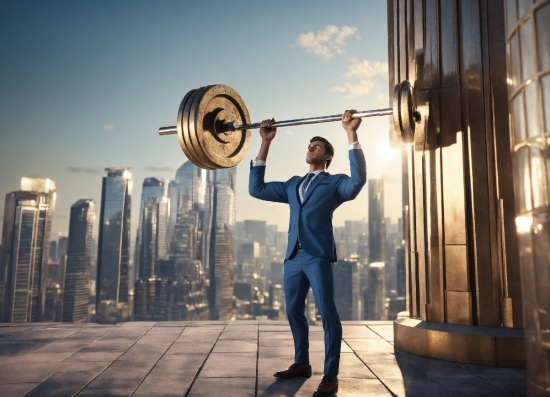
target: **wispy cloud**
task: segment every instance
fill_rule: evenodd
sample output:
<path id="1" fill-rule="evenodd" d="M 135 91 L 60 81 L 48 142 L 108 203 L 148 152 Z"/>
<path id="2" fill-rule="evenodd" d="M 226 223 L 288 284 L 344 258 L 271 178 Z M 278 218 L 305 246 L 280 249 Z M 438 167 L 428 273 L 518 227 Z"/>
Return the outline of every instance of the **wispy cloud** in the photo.
<path id="1" fill-rule="evenodd" d="M 343 76 L 348 80 L 342 85 L 332 87 L 329 91 L 341 93 L 347 98 L 370 95 L 374 92 L 380 92 L 380 90 L 387 90 L 388 68 L 388 64 L 384 62 L 364 60 L 358 60 L 351 57 L 349 66 Z"/>
<path id="2" fill-rule="evenodd" d="M 112 124 L 104 124 L 102 127 L 103 130 L 109 132 L 107 131 L 111 131 L 115 129 L 115 126 Z"/>
<path id="3" fill-rule="evenodd" d="M 105 170 L 102 168 L 95 167 L 97 168 L 88 167 L 72 166 L 67 168 L 67 171 L 73 173 L 95 174 L 100 174 Z"/>
<path id="4" fill-rule="evenodd" d="M 296 134 L 294 132 L 290 130 L 287 130 L 285 131 L 288 135 L 293 136 Z"/>
<path id="5" fill-rule="evenodd" d="M 175 171 L 175 169 L 171 167 L 165 166 L 149 166 L 145 167 L 146 172 L 147 171 L 160 172 L 171 172 Z"/>
<path id="6" fill-rule="evenodd" d="M 317 32 L 318 33 L 310 32 L 304 33 L 299 35 L 296 40 L 296 44 L 300 47 L 320 58 L 327 60 L 334 58 L 334 56 L 343 54 L 346 46 L 346 40 L 353 36 L 360 40 L 360 36 L 357 33 L 357 28 L 345 25 L 340 28 L 334 25 L 328 25 L 324 29 Z"/>

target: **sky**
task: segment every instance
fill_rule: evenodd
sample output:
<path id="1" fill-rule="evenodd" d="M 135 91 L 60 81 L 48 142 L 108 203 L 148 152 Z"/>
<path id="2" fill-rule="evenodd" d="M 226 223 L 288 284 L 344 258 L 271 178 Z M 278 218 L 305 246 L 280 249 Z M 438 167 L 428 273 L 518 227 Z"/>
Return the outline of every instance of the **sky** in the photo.
<path id="1" fill-rule="evenodd" d="M 389 107 L 387 27 L 386 3 L 378 0 L 344 1 L 170 1 L 164 0 L 0 1 L 0 218 L 3 214 L 5 194 L 19 190 L 22 176 L 51 178 L 57 185 L 57 200 L 52 228 L 52 238 L 68 231 L 70 207 L 79 199 L 90 198 L 96 201 L 96 234 L 99 217 L 102 178 L 106 167 L 130 166 L 133 174 L 132 240 L 137 226 L 142 181 L 151 175 L 174 180 L 176 170 L 187 160 L 180 147 L 176 136 L 157 136 L 158 127 L 175 125 L 180 101 L 189 90 L 212 84 L 225 84 L 235 89 L 245 101 L 253 122 L 272 117 L 279 120 L 337 114 L 347 109 L 367 110 Z M 308 169 L 305 159 L 309 139 L 317 134 L 326 137 L 335 146 L 335 156 L 329 172 L 349 174 L 346 133 L 338 122 L 306 126 L 279 128 L 267 161 L 266 180 L 285 180 L 294 175 L 304 175 Z M 368 178 L 381 177 L 385 178 L 385 213 L 395 221 L 401 214 L 401 162 L 399 152 L 389 148 L 390 117 L 364 118 L 358 134 L 366 156 Z M 237 170 L 237 220 L 262 219 L 284 231 L 288 226 L 288 206 L 260 201 L 248 196 L 249 161 L 257 156 L 260 143 L 259 131 L 254 129 L 250 148 Z M 368 190 L 366 186 L 354 201 L 343 204 L 334 214 L 333 225 L 342 227 L 345 220 L 368 218 Z"/>

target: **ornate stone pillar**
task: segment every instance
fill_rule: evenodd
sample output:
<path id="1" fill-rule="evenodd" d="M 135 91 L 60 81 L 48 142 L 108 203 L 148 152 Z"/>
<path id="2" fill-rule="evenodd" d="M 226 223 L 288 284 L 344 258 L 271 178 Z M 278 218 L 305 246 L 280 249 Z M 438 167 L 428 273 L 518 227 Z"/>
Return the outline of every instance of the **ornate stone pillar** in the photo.
<path id="1" fill-rule="evenodd" d="M 514 179 L 516 194 L 516 223 L 519 242 L 527 355 L 527 391 L 530 396 L 550 396 L 550 1 L 507 0 L 506 5 L 508 69 L 508 96 L 511 119 L 511 146 L 514 163 Z"/>
<path id="2" fill-rule="evenodd" d="M 515 211 L 508 117 L 505 13 L 503 0 L 388 0 L 390 87 L 407 78 L 413 85 L 416 103 L 423 119 L 415 130 L 415 142 L 403 148 L 403 200 L 406 225 L 406 252 L 408 287 L 408 317 L 397 319 L 394 324 L 396 347 L 416 354 L 459 362 L 503 366 L 524 366 L 525 362 L 519 257 L 514 217 Z"/>

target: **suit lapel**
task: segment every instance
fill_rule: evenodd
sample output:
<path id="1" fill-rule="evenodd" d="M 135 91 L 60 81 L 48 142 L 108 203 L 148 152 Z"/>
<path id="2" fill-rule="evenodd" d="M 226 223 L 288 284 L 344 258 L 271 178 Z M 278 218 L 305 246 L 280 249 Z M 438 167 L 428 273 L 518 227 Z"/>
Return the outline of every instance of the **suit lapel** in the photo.
<path id="1" fill-rule="evenodd" d="M 303 201 L 302 206 L 308 201 L 316 187 L 329 175 L 327 172 L 322 172 L 313 179 L 310 183 Z"/>

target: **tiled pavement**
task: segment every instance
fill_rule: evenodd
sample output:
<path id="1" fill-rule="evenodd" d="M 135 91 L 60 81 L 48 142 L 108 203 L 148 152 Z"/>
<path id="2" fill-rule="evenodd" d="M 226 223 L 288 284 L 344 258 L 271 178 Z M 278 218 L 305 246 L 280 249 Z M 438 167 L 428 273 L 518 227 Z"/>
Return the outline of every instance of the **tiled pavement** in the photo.
<path id="1" fill-rule="evenodd" d="M 322 377 L 324 351 L 322 327 L 310 327 L 310 359 L 314 372 L 312 377 L 283 380 L 273 379 L 273 372 L 286 368 L 293 362 L 293 344 L 288 323 L 282 322 L 239 321 L 235 322 L 131 322 L 114 325 L 41 323 L 18 325 L 0 324 L 0 397 L 17 396 L 215 396 L 311 396 Z M 457 364 L 409 354 L 393 348 L 393 327 L 391 322 L 344 322 L 338 396 L 519 396 L 525 395 L 525 370 L 486 367 Z"/>

